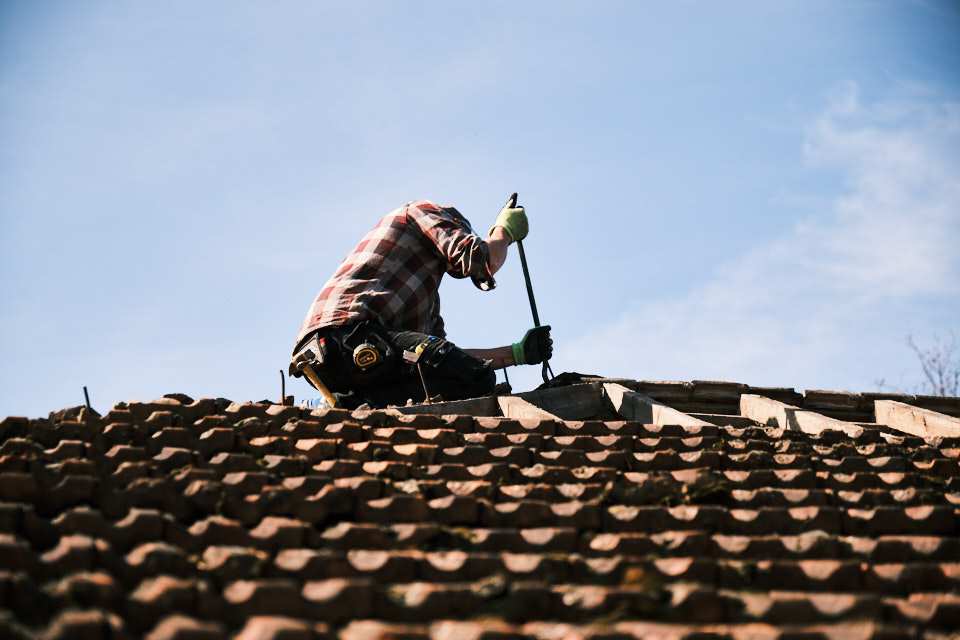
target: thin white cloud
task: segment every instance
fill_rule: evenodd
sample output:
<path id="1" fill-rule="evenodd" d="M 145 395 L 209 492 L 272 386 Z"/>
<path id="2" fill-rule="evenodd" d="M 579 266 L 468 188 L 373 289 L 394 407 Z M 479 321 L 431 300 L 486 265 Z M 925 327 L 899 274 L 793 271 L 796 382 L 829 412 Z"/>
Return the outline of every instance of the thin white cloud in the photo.
<path id="1" fill-rule="evenodd" d="M 805 132 L 802 152 L 811 169 L 838 172 L 844 185 L 827 212 L 812 212 L 780 239 L 758 239 L 758 248 L 719 267 L 704 283 L 680 295 L 659 300 L 637 301 L 635 310 L 563 347 L 557 356 L 564 362 L 576 363 L 579 370 L 646 378 L 720 378 L 759 384 L 787 384 L 793 386 L 864 386 L 885 373 L 874 369 L 880 360 L 898 358 L 902 344 L 874 344 L 878 334 L 903 336 L 915 326 L 916 318 L 895 317 L 894 309 L 910 309 L 915 301 L 948 301 L 960 292 L 960 150 L 960 106 L 928 100 L 865 105 L 851 86 L 812 121 Z"/>

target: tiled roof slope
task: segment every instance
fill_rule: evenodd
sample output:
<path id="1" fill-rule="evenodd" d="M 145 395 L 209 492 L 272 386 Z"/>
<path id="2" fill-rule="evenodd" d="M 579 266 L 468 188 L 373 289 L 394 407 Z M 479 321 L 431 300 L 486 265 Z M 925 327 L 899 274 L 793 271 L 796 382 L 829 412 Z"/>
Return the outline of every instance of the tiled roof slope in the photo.
<path id="1" fill-rule="evenodd" d="M 799 393 L 709 383 L 661 385 L 623 381 L 623 387 L 605 385 L 611 404 L 588 408 L 575 398 L 599 387 L 584 385 L 500 401 L 501 413 L 542 416 L 521 419 L 423 413 L 444 407 L 349 412 L 171 396 L 151 403 L 119 404 L 103 417 L 82 408 L 60 412 L 47 419 L 6 418 L 0 427 L 0 637 L 290 638 L 688 638 L 715 637 L 946 638 L 960 626 L 960 437 L 923 438 L 877 424 L 821 429 L 802 419 L 796 428 L 757 418 L 748 398 L 802 407 Z M 664 404 L 648 424 L 611 415 L 653 397 Z M 570 420 L 580 410 L 606 419 Z"/>

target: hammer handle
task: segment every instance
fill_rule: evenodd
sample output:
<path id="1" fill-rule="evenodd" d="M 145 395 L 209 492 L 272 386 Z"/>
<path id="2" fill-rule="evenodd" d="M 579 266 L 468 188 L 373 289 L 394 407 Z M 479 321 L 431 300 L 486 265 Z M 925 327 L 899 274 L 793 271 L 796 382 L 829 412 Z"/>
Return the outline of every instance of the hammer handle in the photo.
<path id="1" fill-rule="evenodd" d="M 336 407 L 336 399 L 335 397 L 320 379 L 310 364 L 305 363 L 303 367 L 303 373 L 315 388 L 320 392 L 324 399 L 331 408 Z"/>

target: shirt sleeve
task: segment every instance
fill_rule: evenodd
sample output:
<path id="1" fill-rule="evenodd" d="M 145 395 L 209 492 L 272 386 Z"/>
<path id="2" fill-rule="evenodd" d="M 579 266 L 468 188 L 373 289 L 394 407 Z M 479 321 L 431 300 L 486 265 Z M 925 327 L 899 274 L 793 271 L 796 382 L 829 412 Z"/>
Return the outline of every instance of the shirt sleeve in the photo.
<path id="1" fill-rule="evenodd" d="M 463 278 L 470 277 L 478 288 L 485 290 L 493 289 L 496 284 L 489 268 L 489 249 L 486 242 L 474 233 L 467 220 L 454 207 L 441 207 L 427 201 L 420 201 L 408 206 L 408 215 L 439 252 L 445 258 L 447 266 L 446 273 L 455 278 Z"/>

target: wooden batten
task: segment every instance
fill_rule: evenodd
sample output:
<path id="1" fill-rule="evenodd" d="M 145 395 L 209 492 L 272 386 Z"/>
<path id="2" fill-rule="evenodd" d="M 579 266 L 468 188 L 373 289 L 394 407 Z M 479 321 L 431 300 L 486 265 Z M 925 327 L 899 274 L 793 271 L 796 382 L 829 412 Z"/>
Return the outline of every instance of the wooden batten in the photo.
<path id="1" fill-rule="evenodd" d="M 772 399 L 761 396 L 749 394 L 743 394 L 740 399 L 740 410 L 742 415 L 764 425 L 772 423 L 787 429 L 796 430 L 815 435 L 827 430 L 839 430 L 852 437 L 859 437 L 865 428 L 857 424 L 835 419 Z"/>
<path id="2" fill-rule="evenodd" d="M 516 419 L 536 419 L 559 420 L 559 417 L 517 396 L 500 396 L 497 399 L 502 415 L 507 418 Z"/>
<path id="3" fill-rule="evenodd" d="M 404 414 L 459 415 L 482 416 L 501 416 L 501 411 L 495 395 L 480 398 L 404 406 L 393 407 L 397 411 Z"/>
<path id="4" fill-rule="evenodd" d="M 667 406 L 643 394 L 631 390 L 619 384 L 607 383 L 603 385 L 604 394 L 615 410 L 625 419 L 638 421 L 646 424 L 667 425 L 677 425 L 686 427 L 701 426 L 711 426 L 711 423 L 699 419 Z"/>
<path id="5" fill-rule="evenodd" d="M 932 437 L 960 437 L 960 419 L 930 410 L 917 407 L 905 403 L 889 400 L 876 400 L 875 405 L 875 418 L 876 422 L 900 431 L 925 438 Z"/>
<path id="6" fill-rule="evenodd" d="M 604 419 L 613 412 L 602 392 L 602 387 L 597 383 L 587 383 L 521 393 L 516 396 L 554 416 L 564 420 Z"/>

